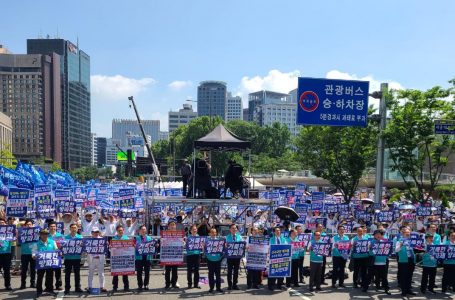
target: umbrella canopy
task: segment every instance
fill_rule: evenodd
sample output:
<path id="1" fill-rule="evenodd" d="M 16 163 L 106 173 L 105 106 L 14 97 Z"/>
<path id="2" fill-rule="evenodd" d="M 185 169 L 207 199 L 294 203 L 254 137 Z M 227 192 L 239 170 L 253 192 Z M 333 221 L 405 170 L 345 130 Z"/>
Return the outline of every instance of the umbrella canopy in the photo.
<path id="1" fill-rule="evenodd" d="M 274 212 L 274 214 L 278 216 L 281 220 L 285 221 L 289 221 L 294 222 L 298 220 L 299 216 L 293 209 L 288 207 L 283 206 L 279 206 Z"/>

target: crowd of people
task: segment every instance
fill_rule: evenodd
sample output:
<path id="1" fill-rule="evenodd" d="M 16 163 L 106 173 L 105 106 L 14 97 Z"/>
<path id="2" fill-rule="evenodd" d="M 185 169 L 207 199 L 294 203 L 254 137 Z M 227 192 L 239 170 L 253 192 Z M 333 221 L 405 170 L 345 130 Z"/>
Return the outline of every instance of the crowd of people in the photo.
<path id="1" fill-rule="evenodd" d="M 445 245 L 455 248 L 455 226 L 449 226 L 442 236 L 437 232 L 440 227 L 437 216 L 425 217 L 421 220 L 404 221 L 401 217 L 390 223 L 366 222 L 362 219 L 355 220 L 353 227 L 349 221 L 335 214 L 324 215 L 325 222 L 319 222 L 321 216 L 319 212 L 309 212 L 304 224 L 285 222 L 264 227 L 252 226 L 241 236 L 235 223 L 229 226 L 229 232 L 224 234 L 225 244 L 246 241 L 245 252 L 249 250 L 248 237 L 267 237 L 270 245 L 293 244 L 289 277 L 268 278 L 266 286 L 271 292 L 291 287 L 301 289 L 305 276 L 309 276 L 308 292 L 319 292 L 326 283 L 326 278 L 331 277 L 331 289 L 346 288 L 344 282 L 347 275 L 346 268 L 352 271 L 353 288 L 359 288 L 366 293 L 371 286 L 390 295 L 391 286 L 388 274 L 390 261 L 396 260 L 398 271 L 398 286 L 403 296 L 415 295 L 416 290 L 412 287 L 415 266 L 422 266 L 422 275 L 419 289 L 421 293 L 437 293 L 435 279 L 439 267 L 443 267 L 441 293 L 455 292 L 455 258 L 438 259 L 426 247 L 432 245 Z M 199 224 L 188 224 L 182 221 L 182 215 L 177 219 L 169 218 L 163 226 L 158 217 L 149 229 L 134 219 L 123 220 L 112 216 L 103 216 L 89 210 L 80 221 L 77 215 L 65 214 L 56 220 L 64 222 L 62 232 L 58 232 L 55 220 L 5 218 L 4 211 L 0 215 L 0 226 L 13 225 L 20 227 L 41 226 L 38 241 L 20 245 L 15 241 L 0 241 L 0 266 L 3 273 L 5 288 L 12 291 L 10 271 L 15 258 L 20 264 L 21 289 L 27 289 L 27 277 L 29 277 L 29 287 L 36 288 L 38 298 L 43 292 L 55 294 L 55 290 L 63 290 L 66 295 L 71 292 L 72 277 L 74 277 L 74 292 L 83 294 L 80 271 L 84 258 L 88 264 L 87 292 L 92 289 L 94 275 L 98 275 L 98 283 L 102 292 L 108 292 L 105 288 L 105 267 L 109 262 L 109 251 L 104 254 L 88 254 L 85 258 L 82 254 L 63 255 L 63 268 L 35 270 L 36 255 L 41 251 L 57 250 L 61 248 L 62 240 L 106 237 L 110 240 L 134 240 L 136 244 L 147 241 L 165 231 L 186 231 L 182 243 L 190 236 L 205 236 L 209 239 L 220 238 L 218 227 L 209 225 L 206 219 Z M 201 248 L 186 252 L 187 288 L 199 288 L 201 262 L 208 266 L 209 293 L 224 293 L 221 284 L 221 271 L 224 254 L 208 254 Z M 149 289 L 152 262 L 159 260 L 159 254 L 136 254 L 135 261 L 137 286 L 140 291 Z M 226 258 L 227 290 L 239 290 L 238 279 L 242 258 Z M 164 290 L 179 288 L 178 277 L 179 265 L 164 266 Z M 267 275 L 267 267 L 262 270 L 247 270 L 247 289 L 258 289 Z M 393 247 L 389 254 L 380 256 L 374 253 L 375 243 L 393 241 Z M 330 253 L 321 253 L 315 250 L 320 243 L 330 244 Z M 412 233 L 425 241 L 417 246 L 410 243 Z M 130 290 L 129 276 L 123 275 L 122 279 L 125 292 Z M 367 249 L 359 253 L 353 250 L 363 241 L 367 241 Z M 113 293 L 119 288 L 119 276 L 112 276 Z M 328 262 L 333 266 L 329 271 Z"/>

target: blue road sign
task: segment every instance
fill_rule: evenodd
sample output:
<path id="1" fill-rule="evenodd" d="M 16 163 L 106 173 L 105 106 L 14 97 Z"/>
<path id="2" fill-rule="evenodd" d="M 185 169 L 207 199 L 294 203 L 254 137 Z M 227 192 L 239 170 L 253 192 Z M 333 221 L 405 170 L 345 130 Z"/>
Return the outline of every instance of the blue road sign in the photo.
<path id="1" fill-rule="evenodd" d="M 444 120 L 435 122 L 435 128 L 434 126 L 435 134 L 439 134 L 454 135 L 455 133 L 455 121 L 442 121 Z"/>
<path id="2" fill-rule="evenodd" d="M 356 126 L 365 127 L 367 124 L 369 81 L 338 80 L 311 78 L 298 78 L 297 124 L 310 125 L 341 126 Z"/>

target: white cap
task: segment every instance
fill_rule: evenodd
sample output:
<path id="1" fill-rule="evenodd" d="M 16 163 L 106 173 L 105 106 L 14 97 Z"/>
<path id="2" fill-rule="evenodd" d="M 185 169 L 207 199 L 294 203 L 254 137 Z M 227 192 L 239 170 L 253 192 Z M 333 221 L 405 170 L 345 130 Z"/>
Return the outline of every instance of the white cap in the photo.
<path id="1" fill-rule="evenodd" d="M 100 232 L 99 228 L 97 227 L 93 227 L 91 230 L 91 232 Z"/>

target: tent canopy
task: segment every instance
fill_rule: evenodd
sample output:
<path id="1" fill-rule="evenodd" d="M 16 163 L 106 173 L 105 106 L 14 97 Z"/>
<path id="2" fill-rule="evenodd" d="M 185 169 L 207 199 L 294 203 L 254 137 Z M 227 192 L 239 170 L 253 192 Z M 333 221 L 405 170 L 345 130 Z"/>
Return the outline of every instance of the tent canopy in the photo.
<path id="1" fill-rule="evenodd" d="M 194 142 L 194 148 L 199 150 L 206 151 L 214 150 L 223 151 L 237 151 L 246 149 L 250 148 L 250 142 L 242 140 L 233 134 L 228 130 L 220 123 L 213 131 L 209 133 L 205 136 L 199 139 Z"/>

